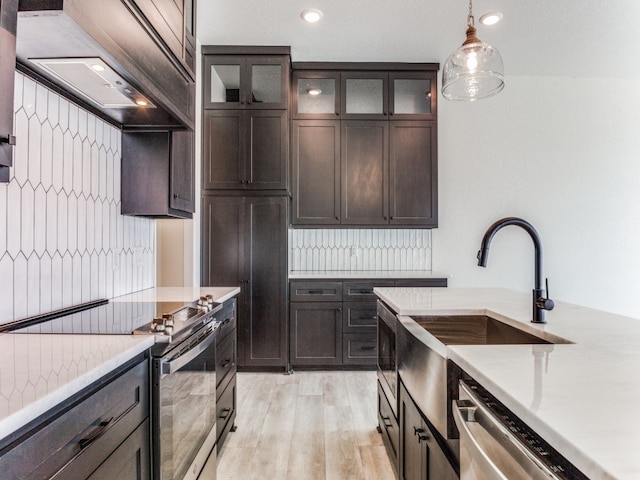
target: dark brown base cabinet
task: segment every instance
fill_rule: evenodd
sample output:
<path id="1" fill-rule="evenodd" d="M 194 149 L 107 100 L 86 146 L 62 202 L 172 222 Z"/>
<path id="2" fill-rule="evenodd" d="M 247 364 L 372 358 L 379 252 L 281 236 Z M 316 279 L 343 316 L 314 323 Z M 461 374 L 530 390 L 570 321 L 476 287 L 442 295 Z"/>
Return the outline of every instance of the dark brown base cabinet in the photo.
<path id="1" fill-rule="evenodd" d="M 237 357 L 236 351 L 237 345 L 237 336 L 236 299 L 226 301 L 226 305 L 217 318 L 222 322 L 216 338 L 216 351 L 215 355 L 216 363 L 216 437 L 217 453 L 220 451 L 229 432 L 235 430 L 236 406 L 237 406 L 236 387 Z"/>
<path id="2" fill-rule="evenodd" d="M 242 288 L 238 298 L 237 367 L 286 367 L 288 338 L 287 325 L 287 217 L 288 196 L 211 196 L 205 195 L 202 202 L 202 276 L 201 281 L 203 286 L 219 286 L 238 285 Z"/>
<path id="3" fill-rule="evenodd" d="M 378 429 L 380 433 L 388 455 L 395 470 L 397 471 L 398 467 L 399 443 L 399 426 L 389 402 L 379 381 L 378 384 Z"/>
<path id="4" fill-rule="evenodd" d="M 123 367 L 101 379 L 81 392 L 6 439 L 0 445 L 0 472 L 3 480 L 31 478 L 50 478 L 75 480 L 88 478 L 93 479 L 106 479 L 145 480 L 150 478 L 149 381 L 148 359 L 142 355 Z"/>
<path id="5" fill-rule="evenodd" d="M 314 280 L 290 280 L 289 324 L 290 328 L 290 366 L 295 367 L 342 367 L 375 368 L 377 359 L 376 298 L 373 292 L 374 287 L 392 286 L 447 287 L 447 278 L 435 278 L 431 279 L 401 279 L 353 280 L 331 279 L 318 281 Z"/>
<path id="6" fill-rule="evenodd" d="M 399 402 L 399 429 L 400 433 L 399 464 L 399 475 L 401 480 L 458 480 L 459 476 L 455 471 L 437 440 L 437 436 L 426 421 L 402 384 L 401 383 Z"/>

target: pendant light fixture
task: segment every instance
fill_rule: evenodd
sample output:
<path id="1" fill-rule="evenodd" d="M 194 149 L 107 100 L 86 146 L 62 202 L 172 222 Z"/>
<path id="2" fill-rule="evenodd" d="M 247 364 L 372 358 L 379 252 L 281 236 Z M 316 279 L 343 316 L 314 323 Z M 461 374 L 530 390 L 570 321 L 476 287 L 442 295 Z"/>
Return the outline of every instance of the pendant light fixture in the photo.
<path id="1" fill-rule="evenodd" d="M 473 101 L 490 97 L 500 92 L 504 87 L 504 70 L 502 58 L 497 49 L 477 39 L 472 10 L 472 0 L 469 0 L 469 10 L 467 21 L 466 39 L 462 46 L 452 53 L 446 61 L 443 70 L 442 85 L 442 93 L 446 99 L 458 101 Z"/>

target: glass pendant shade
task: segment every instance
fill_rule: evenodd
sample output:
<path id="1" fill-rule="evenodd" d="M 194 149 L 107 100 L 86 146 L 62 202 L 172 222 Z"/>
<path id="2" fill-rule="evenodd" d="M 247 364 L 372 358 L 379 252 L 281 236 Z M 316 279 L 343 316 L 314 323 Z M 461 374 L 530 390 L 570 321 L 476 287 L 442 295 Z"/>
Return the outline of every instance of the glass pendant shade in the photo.
<path id="1" fill-rule="evenodd" d="M 504 68 L 502 58 L 498 50 L 491 46 L 479 40 L 475 35 L 475 28 L 470 24 L 467 33 L 467 41 L 459 48 L 450 55 L 446 61 L 443 69 L 442 92 L 446 99 L 458 101 L 473 101 L 490 97 L 500 92 L 504 87 Z"/>

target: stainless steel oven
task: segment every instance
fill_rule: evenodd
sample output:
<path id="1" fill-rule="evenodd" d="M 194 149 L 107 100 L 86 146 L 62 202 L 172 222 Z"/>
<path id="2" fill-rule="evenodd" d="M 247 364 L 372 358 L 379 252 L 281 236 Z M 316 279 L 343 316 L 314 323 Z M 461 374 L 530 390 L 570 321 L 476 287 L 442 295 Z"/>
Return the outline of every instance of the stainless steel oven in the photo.
<path id="1" fill-rule="evenodd" d="M 215 359 L 215 335 L 214 324 L 210 323 L 165 354 L 152 360 L 152 433 L 155 447 L 154 456 L 154 480 L 188 479 L 197 478 L 215 444 L 216 434 L 216 382 Z"/>
<path id="2" fill-rule="evenodd" d="M 216 453 L 214 448 L 217 435 L 216 416 L 216 387 L 217 383 L 216 362 L 216 340 L 221 323 L 236 317 L 236 300 L 232 299 L 221 305 L 210 305 L 208 309 L 189 307 L 181 309 L 171 315 L 173 326 L 184 323 L 193 325 L 188 334 L 180 342 L 169 342 L 169 348 L 158 342 L 152 351 L 152 431 L 154 450 L 153 468 L 154 480 L 194 480 L 205 476 L 200 474 L 207 463 L 215 464 Z M 214 480 L 213 473 L 207 473 L 206 480 Z M 207 472 L 216 470 L 207 468 Z"/>
<path id="3" fill-rule="evenodd" d="M 396 418 L 398 417 L 397 406 L 397 382 L 396 345 L 396 332 L 397 318 L 382 302 L 377 301 L 377 333 L 378 337 L 377 342 L 377 354 L 378 378 Z"/>
<path id="4" fill-rule="evenodd" d="M 460 480 L 589 480 L 586 476 L 547 443 L 535 432 L 520 420 L 475 381 L 466 379 L 459 382 L 459 400 L 454 401 L 453 415 L 460 434 Z"/>

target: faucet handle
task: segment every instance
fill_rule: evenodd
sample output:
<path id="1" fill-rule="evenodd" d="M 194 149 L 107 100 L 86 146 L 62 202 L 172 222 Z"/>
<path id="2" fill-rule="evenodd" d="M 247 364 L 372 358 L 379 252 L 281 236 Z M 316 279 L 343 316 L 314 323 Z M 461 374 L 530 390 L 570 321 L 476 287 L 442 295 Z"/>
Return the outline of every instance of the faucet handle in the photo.
<path id="1" fill-rule="evenodd" d="M 545 278 L 545 294 L 547 298 L 541 296 L 536 299 L 536 307 L 540 309 L 549 310 L 553 310 L 555 305 L 553 300 L 549 298 L 549 293 L 548 278 Z"/>

